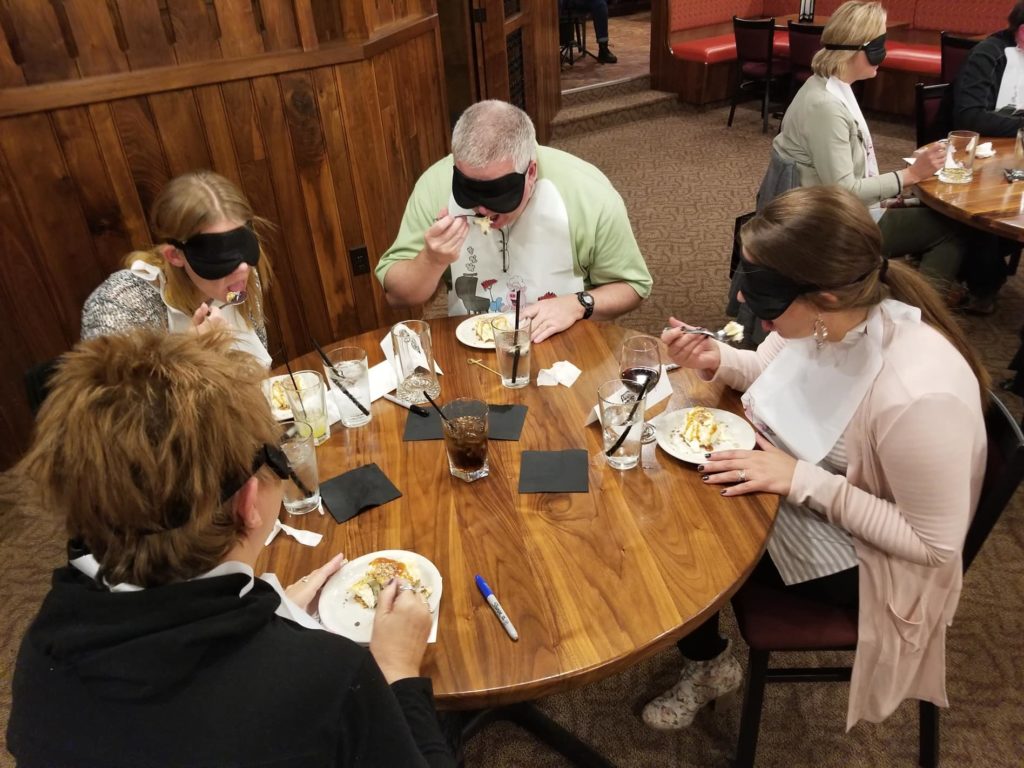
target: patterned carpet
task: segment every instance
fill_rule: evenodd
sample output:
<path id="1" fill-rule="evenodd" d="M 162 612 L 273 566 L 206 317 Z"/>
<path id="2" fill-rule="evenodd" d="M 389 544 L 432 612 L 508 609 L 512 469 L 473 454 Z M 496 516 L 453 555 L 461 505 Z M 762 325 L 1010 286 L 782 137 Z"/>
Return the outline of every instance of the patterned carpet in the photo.
<path id="1" fill-rule="evenodd" d="M 558 146 L 599 165 L 626 198 L 638 239 L 656 280 L 653 296 L 623 322 L 647 333 L 660 329 L 669 314 L 711 326 L 721 323 L 734 216 L 752 209 L 754 192 L 766 164 L 770 137 L 762 135 L 755 110 L 741 108 L 733 128 L 726 129 L 724 108 L 698 113 L 679 106 L 669 114 L 560 140 Z M 948 639 L 950 709 L 942 714 L 942 754 L 944 766 L 1020 767 L 1024 753 L 1024 542 L 1024 505 L 1018 496 L 967 577 L 960 609 Z M 622 767 L 725 766 L 735 745 L 739 696 L 726 697 L 714 711 L 704 710 L 686 733 L 666 735 L 645 729 L 637 716 L 641 704 L 674 681 L 678 658 L 672 648 L 625 673 L 579 690 L 542 700 L 539 706 Z M 758 766 L 871 767 L 916 765 L 916 705 L 906 703 L 882 725 L 861 725 L 844 735 L 846 685 L 770 686 L 765 703 Z M 49 570 L 62 561 L 62 527 L 46 513 L 0 506 L 0 581 L 6 616 L 0 630 L 0 721 L 6 730 L 10 676 L 18 642 L 46 590 Z M 1016 330 L 1024 317 L 1024 278 L 1017 276 L 1005 287 L 993 317 L 965 319 L 970 334 L 999 380 L 1016 346 Z M 467 747 L 466 766 L 553 768 L 567 763 L 510 725 L 496 725 L 482 732 Z M 873 120 L 872 127 L 882 169 L 891 168 L 911 150 L 911 127 Z M 746 655 L 728 615 L 724 623 L 742 658 Z M 1007 404 L 1020 416 L 1022 401 L 1007 394 Z M 12 764 L 4 751 L 0 765 Z"/>

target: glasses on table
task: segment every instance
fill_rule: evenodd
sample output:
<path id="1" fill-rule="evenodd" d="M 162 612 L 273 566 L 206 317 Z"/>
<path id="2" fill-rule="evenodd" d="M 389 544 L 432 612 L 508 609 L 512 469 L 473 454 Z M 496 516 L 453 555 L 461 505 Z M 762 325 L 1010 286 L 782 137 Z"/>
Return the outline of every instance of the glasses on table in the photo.
<path id="1" fill-rule="evenodd" d="M 619 357 L 619 370 L 622 381 L 636 396 L 649 395 L 659 381 L 661 373 L 661 358 L 659 340 L 651 336 L 638 335 L 627 338 L 623 341 Z M 640 441 L 645 444 L 656 440 L 656 431 L 654 426 L 645 421 Z"/>

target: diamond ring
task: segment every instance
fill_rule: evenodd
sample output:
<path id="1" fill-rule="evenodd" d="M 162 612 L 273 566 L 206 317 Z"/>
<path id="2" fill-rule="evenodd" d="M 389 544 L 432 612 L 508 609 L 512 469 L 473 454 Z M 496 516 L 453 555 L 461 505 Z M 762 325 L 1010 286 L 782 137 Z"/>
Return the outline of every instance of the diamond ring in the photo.
<path id="1" fill-rule="evenodd" d="M 742 468 L 739 472 L 739 482 L 745 482 L 746 480 L 746 470 Z"/>

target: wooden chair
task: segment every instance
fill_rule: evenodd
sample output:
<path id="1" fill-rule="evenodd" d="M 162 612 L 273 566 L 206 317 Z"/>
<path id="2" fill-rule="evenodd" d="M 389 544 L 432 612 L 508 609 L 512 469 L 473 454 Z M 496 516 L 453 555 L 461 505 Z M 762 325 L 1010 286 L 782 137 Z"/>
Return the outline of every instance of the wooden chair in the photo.
<path id="1" fill-rule="evenodd" d="M 824 29 L 824 25 L 807 24 L 789 21 L 788 28 L 790 45 L 789 50 L 789 58 L 791 74 L 789 101 L 791 101 L 800 87 L 812 75 L 811 62 L 815 54 L 821 47 L 821 36 Z"/>
<path id="2" fill-rule="evenodd" d="M 950 83 L 946 82 L 929 86 L 919 82 L 915 86 L 915 108 L 916 146 L 920 147 L 930 142 L 946 137 L 952 128 L 952 87 Z"/>
<path id="3" fill-rule="evenodd" d="M 833 682 L 850 680 L 850 667 L 808 668 L 769 668 L 769 658 L 772 653 L 799 651 L 853 651 L 857 641 L 857 611 L 839 609 L 762 585 L 747 582 L 734 597 L 732 602 L 742 636 L 750 648 L 746 690 L 743 703 L 735 767 L 750 768 L 754 763 L 765 684 L 769 682 Z M 986 417 L 988 441 L 988 461 L 978 508 L 967 534 L 963 551 L 963 568 L 969 567 L 1024 476 L 1024 434 L 1014 418 L 998 398 L 990 392 L 990 407 Z M 938 765 L 939 743 L 939 712 L 935 705 L 921 700 L 919 730 L 919 763 L 927 768 Z"/>
<path id="4" fill-rule="evenodd" d="M 960 37 L 943 31 L 940 36 L 940 51 L 941 63 L 940 78 L 942 82 L 951 84 L 955 82 L 956 77 L 974 46 L 980 41 L 976 39 Z"/>
<path id="5" fill-rule="evenodd" d="M 776 58 L 773 54 L 775 19 L 743 19 L 733 16 L 733 24 L 736 41 L 737 67 L 737 80 L 733 93 L 727 126 L 731 127 L 737 105 L 745 88 L 763 88 L 762 109 L 763 133 L 767 132 L 769 114 L 768 107 L 770 102 L 771 84 L 777 78 L 787 76 L 790 70 L 788 60 Z"/>

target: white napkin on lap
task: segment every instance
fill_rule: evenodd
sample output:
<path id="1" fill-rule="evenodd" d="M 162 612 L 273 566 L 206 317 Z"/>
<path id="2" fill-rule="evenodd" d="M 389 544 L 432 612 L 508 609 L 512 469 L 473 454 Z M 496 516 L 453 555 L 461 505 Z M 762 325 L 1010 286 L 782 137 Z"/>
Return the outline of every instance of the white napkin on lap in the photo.
<path id="1" fill-rule="evenodd" d="M 282 523 L 277 519 L 274 526 L 265 543 L 265 546 L 269 545 L 282 530 L 286 534 L 293 537 L 300 543 L 307 546 L 316 547 L 321 541 L 324 535 L 306 530 L 297 529 Z"/>
<path id="2" fill-rule="evenodd" d="M 537 381 L 538 386 L 555 386 L 559 384 L 570 388 L 576 381 L 583 371 L 568 361 L 560 361 L 553 364 L 551 368 L 538 370 Z"/>

